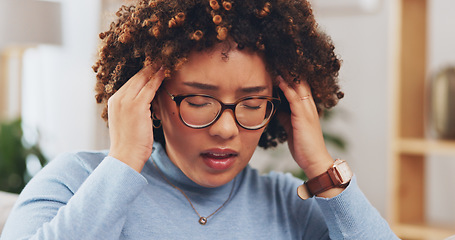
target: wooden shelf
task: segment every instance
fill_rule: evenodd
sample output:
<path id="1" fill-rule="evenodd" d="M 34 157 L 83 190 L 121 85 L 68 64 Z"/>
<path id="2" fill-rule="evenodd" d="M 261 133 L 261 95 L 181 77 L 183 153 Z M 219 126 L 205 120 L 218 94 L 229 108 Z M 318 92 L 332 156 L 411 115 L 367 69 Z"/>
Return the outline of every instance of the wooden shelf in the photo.
<path id="1" fill-rule="evenodd" d="M 427 12 L 429 0 L 400 0 L 393 1 L 397 8 L 397 23 L 398 29 L 396 43 L 396 64 L 394 104 L 393 114 L 394 120 L 392 131 L 391 149 L 393 153 L 390 161 L 390 179 L 389 212 L 388 216 L 391 227 L 398 236 L 403 239 L 423 240 L 431 239 L 440 240 L 445 239 L 455 234 L 455 226 L 450 226 L 451 229 L 446 229 L 442 226 L 436 226 L 426 223 L 427 192 L 425 187 L 427 183 L 426 172 L 426 156 L 430 154 L 455 156 L 455 141 L 441 140 L 431 140 L 425 138 L 425 120 L 426 115 L 424 97 L 425 93 L 427 72 Z"/>
<path id="2" fill-rule="evenodd" d="M 454 235 L 455 235 L 455 229 L 447 229 L 439 227 L 426 224 L 396 224 L 391 226 L 395 233 L 404 239 L 415 239 L 436 240 L 442 240 Z"/>
<path id="3" fill-rule="evenodd" d="M 440 140 L 412 138 L 405 138 L 397 140 L 395 147 L 395 151 L 400 154 L 419 155 L 435 154 L 442 155 L 455 155 L 455 140 Z"/>

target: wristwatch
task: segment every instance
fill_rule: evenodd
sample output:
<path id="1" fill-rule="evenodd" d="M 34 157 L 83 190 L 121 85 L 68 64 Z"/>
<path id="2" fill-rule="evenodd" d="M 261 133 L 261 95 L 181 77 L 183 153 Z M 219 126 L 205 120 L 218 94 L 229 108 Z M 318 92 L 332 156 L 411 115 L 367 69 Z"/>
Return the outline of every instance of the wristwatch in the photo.
<path id="1" fill-rule="evenodd" d="M 314 178 L 307 181 L 302 185 L 298 187 L 297 192 L 298 196 L 302 199 L 305 200 L 321 193 L 330 189 L 335 188 L 344 188 L 348 185 L 352 178 L 353 174 L 351 170 L 346 161 L 340 159 L 336 159 L 334 163 L 327 171 L 320 175 Z"/>

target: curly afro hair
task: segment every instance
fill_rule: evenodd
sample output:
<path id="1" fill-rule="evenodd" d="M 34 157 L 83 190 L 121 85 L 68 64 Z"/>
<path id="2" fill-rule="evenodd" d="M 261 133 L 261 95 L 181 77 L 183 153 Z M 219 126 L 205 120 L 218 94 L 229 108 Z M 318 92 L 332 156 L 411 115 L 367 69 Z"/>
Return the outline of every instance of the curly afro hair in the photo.
<path id="1" fill-rule="evenodd" d="M 107 121 L 107 100 L 124 84 L 143 67 L 149 65 L 165 67 L 165 77 L 170 77 L 186 62 L 190 52 L 206 50 L 221 42 L 234 42 L 239 50 L 245 49 L 261 53 L 270 74 L 273 78 L 281 74 L 290 83 L 296 79 L 305 79 L 309 84 L 319 113 L 324 109 L 334 107 L 343 96 L 338 83 L 338 72 L 340 68 L 340 61 L 334 53 L 334 47 L 329 37 L 318 30 L 310 4 L 304 0 L 151 0 L 142 0 L 131 6 L 122 6 L 117 13 L 118 19 L 111 24 L 109 30 L 100 34 L 102 41 L 98 59 L 93 67 L 96 74 L 96 101 L 105 105 L 102 117 Z M 274 116 L 262 135 L 258 145 L 264 148 L 272 147 L 287 140 L 287 134 Z M 282 103 L 278 111 L 290 112 L 288 103 L 279 89 L 275 87 L 281 95 Z M 154 129 L 155 141 L 165 144 L 162 128 Z"/>

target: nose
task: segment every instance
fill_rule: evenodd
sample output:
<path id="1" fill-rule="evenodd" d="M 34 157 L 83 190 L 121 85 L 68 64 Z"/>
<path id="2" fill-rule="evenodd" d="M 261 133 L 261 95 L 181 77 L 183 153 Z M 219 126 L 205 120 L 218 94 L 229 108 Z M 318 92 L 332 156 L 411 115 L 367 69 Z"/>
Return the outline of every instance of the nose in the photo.
<path id="1" fill-rule="evenodd" d="M 236 122 L 235 119 L 233 111 L 229 109 L 226 109 L 221 115 L 218 120 L 209 127 L 209 134 L 212 136 L 217 136 L 223 139 L 230 139 L 238 135 L 239 131 L 239 127 Z"/>

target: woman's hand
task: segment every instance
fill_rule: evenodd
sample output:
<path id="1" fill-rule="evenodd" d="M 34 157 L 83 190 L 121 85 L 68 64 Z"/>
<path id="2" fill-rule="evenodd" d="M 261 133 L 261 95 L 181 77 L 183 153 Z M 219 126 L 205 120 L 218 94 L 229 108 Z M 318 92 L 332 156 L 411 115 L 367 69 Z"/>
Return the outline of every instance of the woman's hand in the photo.
<path id="1" fill-rule="evenodd" d="M 278 118 L 281 124 L 283 125 L 288 137 L 288 143 L 290 151 L 294 159 L 297 163 L 305 172 L 309 179 L 313 178 L 327 171 L 333 163 L 333 159 L 328 152 L 325 145 L 317 111 L 314 101 L 311 94 L 311 89 L 309 85 L 306 81 L 297 81 L 290 85 L 279 75 L 278 79 L 280 87 L 289 103 L 291 111 L 290 115 L 283 112 L 278 113 Z"/>
<path id="2" fill-rule="evenodd" d="M 125 163 L 140 173 L 144 165 L 152 153 L 153 141 L 153 128 L 150 109 L 152 100 L 154 99 L 156 93 L 164 78 L 163 68 L 157 71 L 148 66 L 143 68 L 118 90 L 108 101 L 108 118 L 110 138 L 111 143 L 109 155 Z"/>

